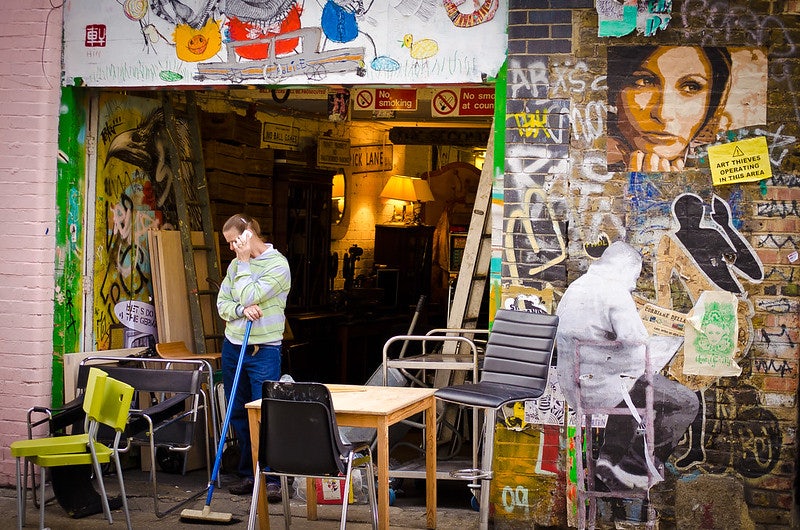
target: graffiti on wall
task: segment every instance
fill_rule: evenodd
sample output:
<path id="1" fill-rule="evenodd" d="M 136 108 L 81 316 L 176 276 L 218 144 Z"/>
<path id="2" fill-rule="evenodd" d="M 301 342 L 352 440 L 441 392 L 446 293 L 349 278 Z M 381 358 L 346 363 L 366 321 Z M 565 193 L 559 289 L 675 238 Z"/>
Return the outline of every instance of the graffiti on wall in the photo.
<path id="1" fill-rule="evenodd" d="M 65 49 L 65 83 L 82 82 L 91 86 L 150 86 L 176 84 L 219 84 L 303 82 L 333 84 L 481 82 L 482 76 L 495 76 L 505 60 L 505 25 L 508 2 L 485 0 L 480 4 L 436 0 L 379 2 L 360 0 L 204 0 L 189 2 L 170 0 L 133 0 L 96 5 L 67 0 L 64 27 Z"/>
<path id="2" fill-rule="evenodd" d="M 83 300 L 82 277 L 84 255 L 83 240 L 83 223 L 85 203 L 84 195 L 86 116 L 82 109 L 84 102 L 77 91 L 65 88 L 62 92 L 61 111 L 59 122 L 59 147 L 57 163 L 56 205 L 58 209 L 56 231 L 55 276 L 54 293 L 53 361 L 52 394 L 54 407 L 63 404 L 63 354 L 81 350 Z"/>
<path id="3" fill-rule="evenodd" d="M 707 472 L 722 473 L 731 468 L 746 478 L 760 477 L 769 473 L 778 464 L 782 442 L 782 437 L 777 418 L 772 412 L 761 406 L 757 389 L 747 385 L 722 388 L 714 386 L 697 393 L 701 401 L 700 412 L 675 451 L 674 468 L 680 470 L 701 469 Z"/>
<path id="4" fill-rule="evenodd" d="M 171 193 L 170 180 L 172 176 L 163 139 L 157 141 L 158 121 L 152 118 L 160 111 L 153 100 L 108 94 L 100 96 L 99 105 L 97 155 L 97 172 L 94 255 L 94 349 L 101 350 L 117 347 L 147 346 L 156 340 L 154 323 L 143 327 L 139 323 L 152 317 L 153 291 L 147 235 L 149 230 L 161 228 L 174 221 L 174 208 L 169 211 Z M 160 127 L 163 134 L 163 112 Z"/>
<path id="5" fill-rule="evenodd" d="M 658 46 L 616 46 L 608 48 L 608 105 L 617 109 L 608 116 L 607 162 L 609 171 L 669 172 L 697 166 L 697 147 L 713 141 L 718 132 L 766 123 L 766 98 L 767 64 L 765 51 L 759 48 L 731 49 L 720 47 Z"/>

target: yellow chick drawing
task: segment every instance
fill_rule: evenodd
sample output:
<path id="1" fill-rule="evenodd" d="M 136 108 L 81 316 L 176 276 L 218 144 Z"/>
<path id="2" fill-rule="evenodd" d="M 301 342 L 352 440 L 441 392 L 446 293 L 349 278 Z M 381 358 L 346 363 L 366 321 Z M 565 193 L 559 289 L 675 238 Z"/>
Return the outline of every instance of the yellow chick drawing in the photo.
<path id="1" fill-rule="evenodd" d="M 419 60 L 427 59 L 437 54 L 439 50 L 438 43 L 432 39 L 423 39 L 415 42 L 412 34 L 406 34 L 403 39 L 402 46 L 409 48 L 409 51 L 412 58 Z"/>

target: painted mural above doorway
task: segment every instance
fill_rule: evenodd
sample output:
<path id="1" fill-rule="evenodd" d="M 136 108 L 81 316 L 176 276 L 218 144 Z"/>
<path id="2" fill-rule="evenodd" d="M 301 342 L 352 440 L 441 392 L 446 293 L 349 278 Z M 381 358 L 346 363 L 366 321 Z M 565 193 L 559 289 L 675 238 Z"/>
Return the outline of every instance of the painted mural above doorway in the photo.
<path id="1" fill-rule="evenodd" d="M 64 84 L 102 87 L 243 84 L 403 84 L 474 83 L 496 75 L 506 57 L 507 2 L 488 0 L 474 13 L 463 13 L 457 3 L 437 0 L 394 0 L 387 2 L 352 0 L 198 0 L 191 2 L 172 0 L 132 0 L 100 3 L 66 0 L 64 15 Z"/>

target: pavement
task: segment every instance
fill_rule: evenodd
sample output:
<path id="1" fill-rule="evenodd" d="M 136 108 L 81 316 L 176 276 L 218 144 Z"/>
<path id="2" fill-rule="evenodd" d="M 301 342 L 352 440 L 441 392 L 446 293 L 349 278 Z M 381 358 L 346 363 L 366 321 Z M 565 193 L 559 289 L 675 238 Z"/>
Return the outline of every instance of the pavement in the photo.
<path id="1" fill-rule="evenodd" d="M 183 475 L 159 471 L 157 475 L 160 501 L 159 508 L 162 512 L 191 495 L 198 495 L 195 500 L 161 518 L 156 516 L 149 473 L 135 468 L 123 471 L 133 529 L 181 529 L 222 528 L 241 529 L 247 527 L 250 495 L 238 496 L 228 493 L 228 486 L 237 480 L 231 475 L 221 474 L 222 487 L 215 487 L 211 504 L 212 511 L 232 513 L 233 523 L 224 525 L 192 522 L 181 520 L 180 513 L 183 508 L 200 510 L 204 507 L 208 480 L 205 469 L 194 470 Z M 478 528 L 479 514 L 470 508 L 471 495 L 463 481 L 440 481 L 437 488 L 437 528 L 468 530 Z M 425 512 L 424 481 L 405 479 L 397 488 L 395 501 L 390 507 L 390 528 L 425 528 Z M 57 500 L 53 499 L 45 504 L 45 526 L 53 530 L 125 528 L 125 518 L 122 509 L 111 511 L 114 520 L 112 528 L 101 513 L 76 519 L 70 517 Z M 318 505 L 318 521 L 307 521 L 305 517 L 306 501 L 296 496 L 291 499 L 292 529 L 338 529 L 341 510 L 337 505 Z M 16 492 L 14 488 L 0 488 L 0 514 L 5 514 L 0 520 L 0 529 L 17 528 Z M 348 509 L 348 529 L 357 530 L 371 528 L 369 510 L 367 504 L 353 504 Z M 278 529 L 284 528 L 282 503 L 269 506 L 271 528 Z M 38 528 L 39 514 L 29 493 L 27 503 L 26 528 Z M 119 491 L 116 475 L 105 476 L 105 484 L 110 496 L 118 495 Z M 53 496 L 48 484 L 48 497 Z"/>

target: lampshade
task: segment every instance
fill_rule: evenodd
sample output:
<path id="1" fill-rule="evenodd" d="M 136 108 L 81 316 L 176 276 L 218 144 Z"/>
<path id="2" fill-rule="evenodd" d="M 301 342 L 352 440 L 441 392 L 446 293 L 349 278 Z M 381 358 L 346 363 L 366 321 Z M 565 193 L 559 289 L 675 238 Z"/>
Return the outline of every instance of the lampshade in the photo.
<path id="1" fill-rule="evenodd" d="M 392 175 L 379 196 L 384 198 L 415 202 L 427 202 L 435 200 L 427 181 L 416 177 L 412 177 L 397 175 Z"/>

